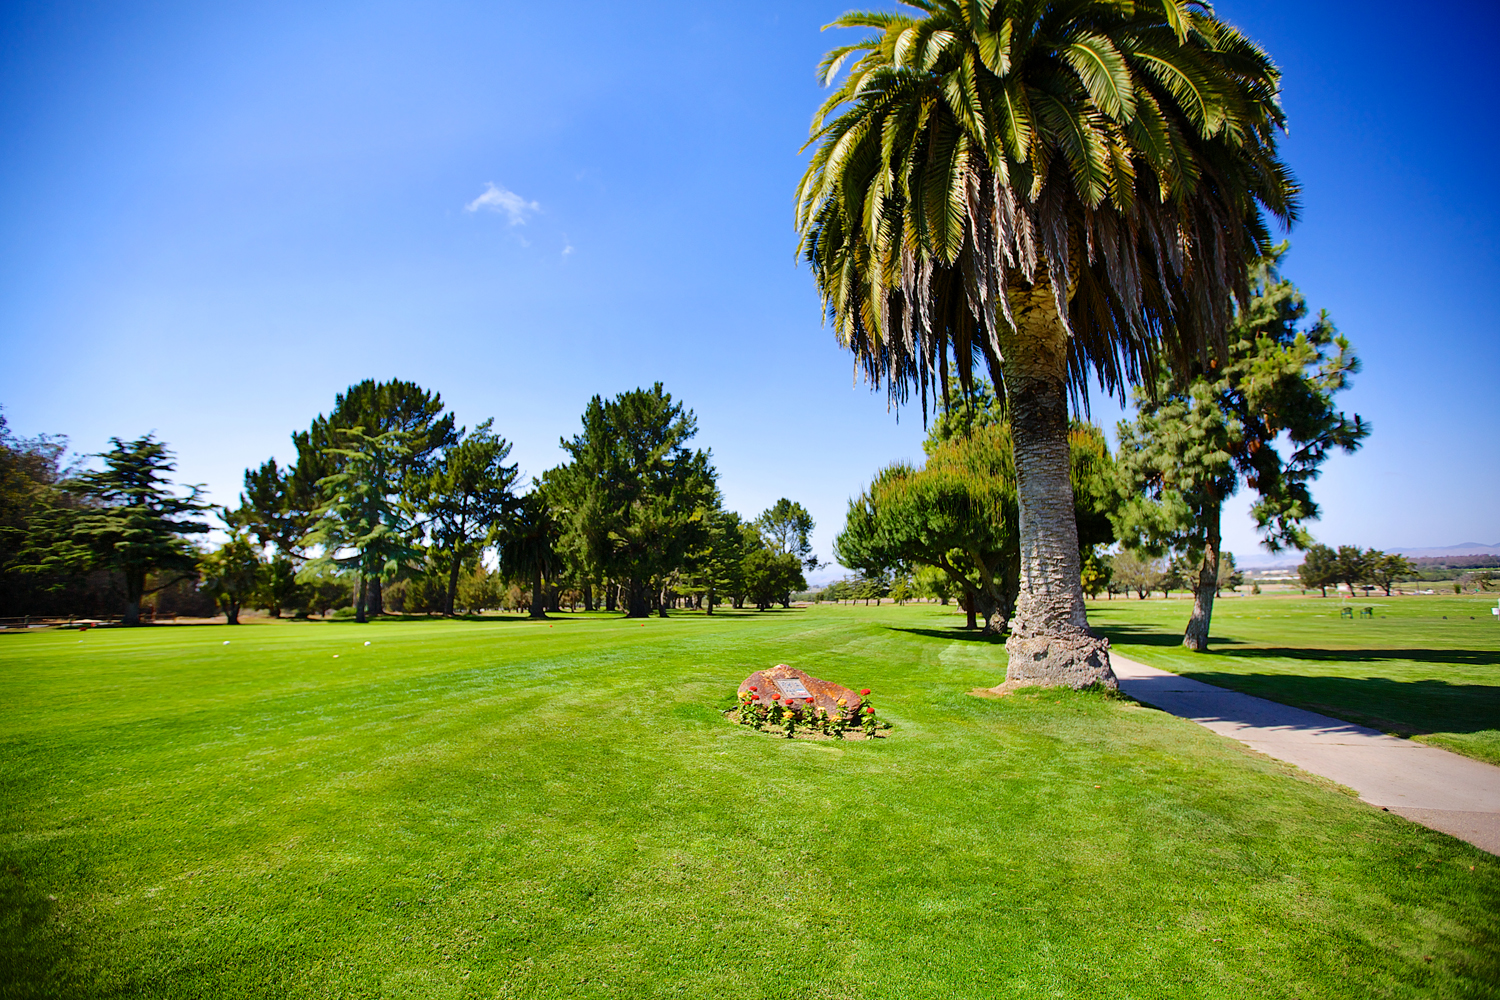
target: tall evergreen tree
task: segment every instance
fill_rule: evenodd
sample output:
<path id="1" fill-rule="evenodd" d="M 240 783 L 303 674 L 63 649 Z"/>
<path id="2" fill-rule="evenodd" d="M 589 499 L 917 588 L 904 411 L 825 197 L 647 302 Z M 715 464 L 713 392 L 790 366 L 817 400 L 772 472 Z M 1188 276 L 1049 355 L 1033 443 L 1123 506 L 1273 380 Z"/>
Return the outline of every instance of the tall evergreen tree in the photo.
<path id="1" fill-rule="evenodd" d="M 415 541 L 410 507 L 400 495 L 396 470 L 408 465 L 415 431 L 393 430 L 372 434 L 358 427 L 336 429 L 332 436 L 343 445 L 326 450 L 337 470 L 317 481 L 324 501 L 316 512 L 318 520 L 302 544 L 319 547 L 322 554 L 303 568 L 305 573 L 318 574 L 334 566 L 354 572 L 356 621 L 365 622 L 369 614 L 380 614 L 380 605 L 370 600 L 381 582 L 392 580 L 403 567 L 420 561 L 422 554 Z"/>
<path id="2" fill-rule="evenodd" d="M 166 474 L 176 470 L 170 452 L 151 433 L 128 443 L 112 437 L 110 450 L 98 456 L 104 462 L 104 469 L 84 472 L 62 484 L 62 490 L 77 501 L 77 507 L 56 509 L 57 518 L 31 554 L 31 568 L 36 571 L 105 570 L 118 574 L 122 590 L 125 625 L 139 624 L 141 598 L 194 575 L 198 554 L 183 536 L 208 532 L 208 525 L 196 518 L 210 508 L 201 501 L 202 487 L 190 486 L 186 497 L 176 492 Z M 155 585 L 147 587 L 147 578 L 156 573 Z"/>
<path id="3" fill-rule="evenodd" d="M 1331 450 L 1355 451 L 1370 431 L 1367 423 L 1336 410 L 1332 396 L 1347 387 L 1360 362 L 1325 312 L 1303 328 L 1309 309 L 1299 290 L 1277 272 L 1285 243 L 1251 270 L 1251 298 L 1231 323 L 1225 355 L 1210 364 L 1177 365 L 1163 372 L 1150 393 L 1137 391 L 1138 419 L 1120 424 L 1120 466 L 1128 501 L 1120 511 L 1120 534 L 1152 551 L 1175 550 L 1194 571 L 1194 608 L 1183 638 L 1184 646 L 1197 651 L 1207 650 L 1214 597 L 1219 589 L 1222 505 L 1245 483 L 1257 497 L 1251 511 L 1268 549 L 1304 548 L 1311 543 L 1302 524 L 1319 516 L 1310 489 Z M 1281 438 L 1290 448 L 1284 458 Z"/>
<path id="4" fill-rule="evenodd" d="M 318 504 L 313 484 L 308 484 L 298 476 L 296 468 L 283 471 L 273 457 L 256 469 L 246 469 L 238 509 L 225 512 L 225 520 L 231 527 L 249 532 L 263 549 L 270 549 L 271 553 L 262 578 L 262 592 L 267 608 L 273 617 L 279 617 L 283 608 L 298 600 L 299 586 L 296 576 L 301 559 L 301 542 L 313 525 L 313 513 Z"/>
<path id="5" fill-rule="evenodd" d="M 778 553 L 795 555 L 810 571 L 818 567 L 817 557 L 812 553 L 810 536 L 816 524 L 810 513 L 800 504 L 782 497 L 753 522 L 769 546 Z"/>
<path id="6" fill-rule="evenodd" d="M 546 619 L 544 583 L 556 576 L 561 566 L 557 550 L 558 526 L 552 515 L 549 503 L 538 482 L 531 492 L 521 498 L 499 534 L 497 544 L 501 573 L 515 581 L 525 581 L 530 584 L 532 593 L 530 617 L 534 619 Z"/>
<path id="7" fill-rule="evenodd" d="M 442 451 L 429 473 L 412 477 L 412 494 L 428 520 L 428 530 L 435 548 L 448 558 L 448 578 L 443 613 L 452 617 L 462 567 L 478 558 L 488 535 L 499 526 L 514 498 L 511 489 L 518 476 L 517 465 L 504 463 L 512 448 L 509 442 L 493 433 L 493 420 L 487 420 Z"/>
<path id="8" fill-rule="evenodd" d="M 327 416 L 318 416 L 307 431 L 292 435 L 299 457 L 288 486 L 290 497 L 314 497 L 320 506 L 327 498 L 319 484 L 343 470 L 347 442 L 342 432 L 357 428 L 372 438 L 391 432 L 400 433 L 403 452 L 381 471 L 387 481 L 373 486 L 389 494 L 405 495 L 408 484 L 427 474 L 438 455 L 456 439 L 455 416 L 446 412 L 440 395 L 401 379 L 384 382 L 364 380 L 336 396 L 335 405 Z M 376 575 L 365 577 L 369 613 L 377 615 L 383 612 L 382 585 L 386 577 Z"/>
<path id="9" fill-rule="evenodd" d="M 716 500 L 715 475 L 709 452 L 690 449 L 686 444 L 696 433 L 696 417 L 656 383 L 652 389 L 623 392 L 608 402 L 595 395 L 584 412 L 582 433 L 561 442 L 573 460 L 565 474 L 569 495 L 566 530 L 580 539 L 590 561 L 603 573 L 625 584 L 629 617 L 646 617 L 649 603 L 669 574 L 685 567 L 690 554 L 704 548 L 708 540 L 708 518 Z M 665 617 L 665 607 L 658 605 L 658 612 Z"/>

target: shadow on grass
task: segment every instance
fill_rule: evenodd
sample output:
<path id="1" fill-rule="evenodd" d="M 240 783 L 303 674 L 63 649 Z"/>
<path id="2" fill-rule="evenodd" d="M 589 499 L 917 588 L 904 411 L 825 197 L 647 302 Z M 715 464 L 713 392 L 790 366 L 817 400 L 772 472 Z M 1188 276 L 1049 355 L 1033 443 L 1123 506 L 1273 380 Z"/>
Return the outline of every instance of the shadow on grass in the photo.
<path id="1" fill-rule="evenodd" d="M 978 629 L 971 630 L 961 627 L 946 629 L 932 629 L 886 626 L 887 630 L 941 639 L 1003 644 L 1005 636 L 994 634 L 987 634 Z"/>
<path id="2" fill-rule="evenodd" d="M 1340 677 L 1275 674 L 1247 674 L 1183 670 L 1181 675 L 1201 682 L 1325 714 L 1390 733 L 1407 736 L 1440 733 L 1473 733 L 1500 730 L 1500 686 L 1450 683 L 1435 679 L 1403 681 L 1379 677 Z"/>
<path id="3" fill-rule="evenodd" d="M 1224 650 L 1222 655 L 1238 657 L 1246 656 L 1287 658 L 1314 661 L 1371 662 L 1386 660 L 1404 660 L 1424 663 L 1484 666 L 1500 665 L 1500 650 L 1405 648 L 1364 649 L 1360 648 L 1334 649 L 1274 647 L 1256 647 L 1249 649 Z"/>
<path id="4" fill-rule="evenodd" d="M 1182 632 L 1167 632 L 1144 625 L 1124 624 L 1090 626 L 1096 633 L 1114 643 L 1133 645 L 1168 647 L 1181 646 L 1183 638 Z M 1243 641 L 1221 636 L 1210 636 L 1210 645 L 1244 645 Z"/>

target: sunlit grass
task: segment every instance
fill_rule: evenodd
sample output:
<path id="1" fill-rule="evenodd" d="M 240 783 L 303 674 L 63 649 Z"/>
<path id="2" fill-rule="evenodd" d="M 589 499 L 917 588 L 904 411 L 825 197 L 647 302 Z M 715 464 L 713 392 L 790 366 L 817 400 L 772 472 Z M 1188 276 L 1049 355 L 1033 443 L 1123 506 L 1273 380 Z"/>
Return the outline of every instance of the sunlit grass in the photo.
<path id="1" fill-rule="evenodd" d="M 400 996 L 1086 997 L 1491 996 L 1500 980 L 1500 859 L 1385 813 L 1185 722 L 1122 700 L 1053 691 L 985 701 L 966 694 L 1003 676 L 1003 647 L 962 637 L 951 609 L 880 607 L 627 621 L 565 616 L 556 622 L 281 623 L 0 636 L 0 997 Z M 721 716 L 746 673 L 779 661 L 851 686 L 869 686 L 893 729 L 888 740 L 840 744 L 783 740 L 732 725 Z"/>

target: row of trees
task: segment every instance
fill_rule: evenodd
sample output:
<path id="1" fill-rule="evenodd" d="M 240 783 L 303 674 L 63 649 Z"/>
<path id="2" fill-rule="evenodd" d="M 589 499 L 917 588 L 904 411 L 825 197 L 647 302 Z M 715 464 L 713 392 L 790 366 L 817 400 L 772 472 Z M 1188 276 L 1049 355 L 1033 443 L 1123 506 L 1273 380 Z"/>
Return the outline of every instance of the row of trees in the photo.
<path id="1" fill-rule="evenodd" d="M 752 521 L 723 508 L 710 453 L 688 446 L 697 429 L 694 414 L 657 386 L 590 401 L 580 433 L 561 442 L 571 460 L 541 475 L 522 493 L 510 446 L 488 420 L 471 430 L 458 426 L 438 395 L 400 380 L 359 383 L 337 397 L 331 411 L 291 437 L 297 458 L 286 468 L 273 459 L 247 471 L 237 507 L 217 511 L 230 537 L 211 552 L 202 552 L 188 540 L 209 530 L 201 488 L 173 489 L 171 453 L 151 435 L 128 443 L 115 438 L 98 471 L 61 467 L 66 444 L 56 439 L 16 440 L 0 426 L 0 487 L 4 488 L 0 533 L 7 594 L 23 603 L 39 589 L 56 591 L 79 574 L 103 574 L 118 588 L 125 621 L 137 622 L 144 597 L 190 578 L 236 622 L 241 608 L 254 603 L 278 615 L 285 609 L 325 609 L 350 603 L 359 621 L 384 612 L 388 587 L 396 586 L 402 607 L 453 614 L 458 606 L 499 600 L 505 583 L 520 582 L 530 591 L 534 617 L 556 609 L 566 594 L 590 611 L 597 605 L 638 617 L 685 601 L 711 611 L 720 602 L 766 608 L 806 586 L 803 569 L 818 565 L 808 540 L 815 523 L 802 505 L 783 498 Z M 490 553 L 499 575 L 487 583 Z"/>
<path id="2" fill-rule="evenodd" d="M 287 595 L 274 594 L 273 613 L 304 582 L 332 572 L 352 580 L 358 620 L 384 612 L 383 589 L 394 581 L 441 580 L 442 612 L 454 614 L 462 580 L 477 575 L 487 552 L 494 552 L 500 578 L 528 588 L 533 618 L 559 608 L 565 594 L 591 611 L 597 607 L 638 617 L 687 601 L 710 612 L 723 600 L 765 608 L 805 586 L 802 567 L 817 565 L 808 541 L 814 522 L 800 504 L 784 499 L 751 522 L 723 508 L 710 452 L 689 446 L 697 431 L 695 415 L 658 385 L 588 402 L 579 433 L 560 442 L 570 460 L 533 479 L 524 493 L 517 490 L 519 472 L 507 459 L 511 446 L 485 422 L 471 432 L 457 427 L 438 396 L 406 382 L 365 382 L 338 396 L 333 411 L 293 437 L 299 455 L 293 469 L 282 471 L 273 460 L 246 474 L 246 491 L 229 519 L 273 553 L 268 576 L 288 583 Z M 408 590 L 432 592 L 433 586 L 411 583 Z"/>
<path id="3" fill-rule="evenodd" d="M 1356 587 L 1367 586 L 1379 587 L 1389 597 L 1396 582 L 1414 577 L 1417 572 L 1416 567 L 1406 558 L 1398 554 L 1390 554 L 1374 549 L 1361 549 L 1356 546 L 1341 546 L 1336 550 L 1322 544 L 1312 544 L 1306 550 L 1303 563 L 1298 569 L 1299 580 L 1306 589 L 1319 589 L 1326 598 L 1328 586 L 1346 585 L 1352 597 L 1356 592 Z"/>

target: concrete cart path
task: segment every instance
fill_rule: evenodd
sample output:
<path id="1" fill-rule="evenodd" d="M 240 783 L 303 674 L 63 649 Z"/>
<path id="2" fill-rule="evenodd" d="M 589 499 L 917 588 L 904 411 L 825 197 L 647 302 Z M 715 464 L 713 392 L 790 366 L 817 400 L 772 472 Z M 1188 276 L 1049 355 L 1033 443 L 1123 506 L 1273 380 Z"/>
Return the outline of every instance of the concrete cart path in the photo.
<path id="1" fill-rule="evenodd" d="M 1122 690 L 1132 697 L 1244 743 L 1258 751 L 1357 790 L 1362 800 L 1500 855 L 1500 768 L 1414 741 L 1392 737 L 1358 725 L 1193 680 L 1133 661 L 1111 651 L 1111 663 Z"/>

